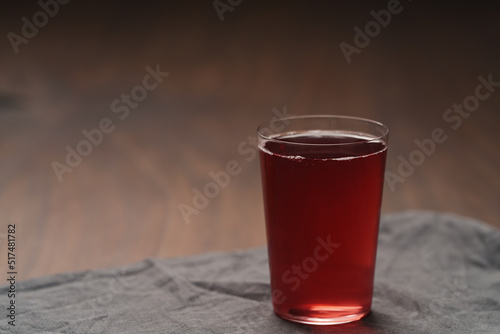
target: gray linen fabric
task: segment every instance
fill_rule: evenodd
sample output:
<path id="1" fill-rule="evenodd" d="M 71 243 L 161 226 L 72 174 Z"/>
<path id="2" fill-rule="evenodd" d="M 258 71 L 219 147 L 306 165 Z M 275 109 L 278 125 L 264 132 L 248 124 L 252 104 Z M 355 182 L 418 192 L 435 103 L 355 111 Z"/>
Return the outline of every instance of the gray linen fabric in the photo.
<path id="1" fill-rule="evenodd" d="M 148 259 L 137 264 L 120 268 L 63 274 L 34 279 L 18 283 L 16 327 L 7 324 L 7 286 L 0 287 L 0 333 L 190 333 L 413 333 L 500 333 L 500 231 L 470 219 L 447 214 L 413 211 L 382 216 L 372 312 L 362 320 L 348 324 L 333 326 L 311 326 L 298 324 L 283 320 L 273 314 L 270 298 L 269 274 L 266 250 L 262 248 L 223 254 L 218 253 L 178 259 Z"/>

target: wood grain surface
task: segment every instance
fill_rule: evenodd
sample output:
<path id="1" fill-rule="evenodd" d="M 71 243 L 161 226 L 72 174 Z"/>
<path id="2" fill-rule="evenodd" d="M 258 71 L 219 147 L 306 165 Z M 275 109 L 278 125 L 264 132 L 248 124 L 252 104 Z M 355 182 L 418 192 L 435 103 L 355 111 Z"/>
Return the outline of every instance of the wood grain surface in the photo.
<path id="1" fill-rule="evenodd" d="M 222 22 L 210 1 L 126 3 L 122 2 L 73 1 L 65 5 L 16 50 L 7 36 L 10 32 L 22 36 L 23 16 L 30 20 L 42 8 L 35 2 L 2 10 L 0 56 L 0 271 L 6 271 L 6 225 L 15 223 L 17 267 L 21 279 L 69 271 L 125 265 L 150 257 L 176 257 L 212 251 L 227 251 L 266 245 L 259 168 L 251 143 L 257 125 L 286 110 L 288 114 L 341 114 L 372 118 L 384 123 L 391 129 L 387 171 L 397 174 L 401 159 L 418 158 L 416 140 L 428 139 L 438 127 L 446 138 L 406 177 L 384 190 L 383 213 L 412 209 L 439 210 L 469 216 L 500 228 L 499 124 L 500 88 L 492 86 L 489 96 L 473 106 L 480 75 L 500 83 L 498 11 L 469 3 L 454 6 L 401 1 L 400 10 L 370 41 L 347 61 L 339 45 L 343 42 L 355 45 L 355 27 L 362 29 L 375 18 L 369 12 L 387 9 L 388 1 L 328 4 L 324 1 L 269 3 L 245 1 L 224 13 Z M 194 188 L 201 190 L 211 180 L 210 172 L 222 171 L 231 160 L 237 161 L 242 170 L 187 223 L 179 211 L 179 204 L 193 205 Z M 79 147 L 89 154 L 59 181 L 53 167 L 54 161 L 66 165 L 67 150 Z M 84 148 L 82 131 L 98 129 L 103 119 L 108 119 L 108 131 L 97 145 Z M 148 67 L 170 73 L 150 91 L 140 90 Z M 447 109 L 468 101 L 474 110 L 461 117 L 446 120 Z M 121 98 L 132 93 L 144 99 L 128 106 Z"/>

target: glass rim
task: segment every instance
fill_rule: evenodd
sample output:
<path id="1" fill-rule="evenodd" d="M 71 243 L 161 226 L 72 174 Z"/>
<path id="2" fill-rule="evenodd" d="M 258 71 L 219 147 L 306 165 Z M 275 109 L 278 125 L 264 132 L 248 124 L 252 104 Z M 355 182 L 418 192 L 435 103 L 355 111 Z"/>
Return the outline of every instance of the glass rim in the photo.
<path id="1" fill-rule="evenodd" d="M 379 141 L 383 138 L 389 136 L 389 128 L 380 122 L 366 118 L 342 115 L 326 115 L 297 115 L 280 118 L 263 123 L 257 127 L 257 133 L 259 137 L 265 140 L 289 145 L 318 146 L 330 146 L 351 145 L 367 143 Z M 285 140 L 262 133 L 262 129 L 269 128 L 266 126 L 273 123 L 286 121 L 289 120 L 296 120 L 298 119 L 340 119 L 358 121 L 373 124 L 378 126 L 383 130 L 383 134 L 369 139 L 363 139 L 357 142 L 339 143 L 305 143 L 293 142 Z M 292 134 L 297 132 L 295 131 L 288 132 L 278 133 L 275 135 L 278 136 L 285 134 Z M 370 135 L 369 133 L 361 132 L 352 132 L 355 133 Z M 387 140 L 383 143 L 387 146 Z M 314 128 L 308 131 L 315 131 Z M 316 130 L 322 131 L 322 129 L 318 129 Z"/>

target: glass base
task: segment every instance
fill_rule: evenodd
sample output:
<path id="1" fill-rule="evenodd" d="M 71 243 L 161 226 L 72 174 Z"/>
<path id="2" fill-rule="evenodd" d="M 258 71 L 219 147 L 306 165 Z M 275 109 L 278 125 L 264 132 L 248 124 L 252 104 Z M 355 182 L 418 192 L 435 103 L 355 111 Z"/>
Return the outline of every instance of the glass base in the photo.
<path id="1" fill-rule="evenodd" d="M 286 314 L 275 310 L 275 313 L 279 316 L 287 320 L 304 324 L 317 325 L 332 325 L 352 322 L 360 319 L 367 315 L 370 312 L 370 308 L 347 306 L 336 306 L 324 305 L 326 306 L 314 305 L 316 306 L 306 309 L 290 309 Z"/>

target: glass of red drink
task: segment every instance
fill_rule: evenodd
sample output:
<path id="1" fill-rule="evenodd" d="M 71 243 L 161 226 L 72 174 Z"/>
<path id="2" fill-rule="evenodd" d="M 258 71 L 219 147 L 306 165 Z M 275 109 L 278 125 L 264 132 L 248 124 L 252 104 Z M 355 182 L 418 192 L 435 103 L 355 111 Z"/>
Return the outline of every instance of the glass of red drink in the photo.
<path id="1" fill-rule="evenodd" d="M 372 300 L 375 262 L 388 136 L 388 129 L 383 124 L 367 119 L 343 116 L 296 116 L 271 121 L 258 127 L 259 147 L 273 305 L 276 315 L 292 321 L 310 324 L 338 324 L 358 320 L 370 312 Z"/>

